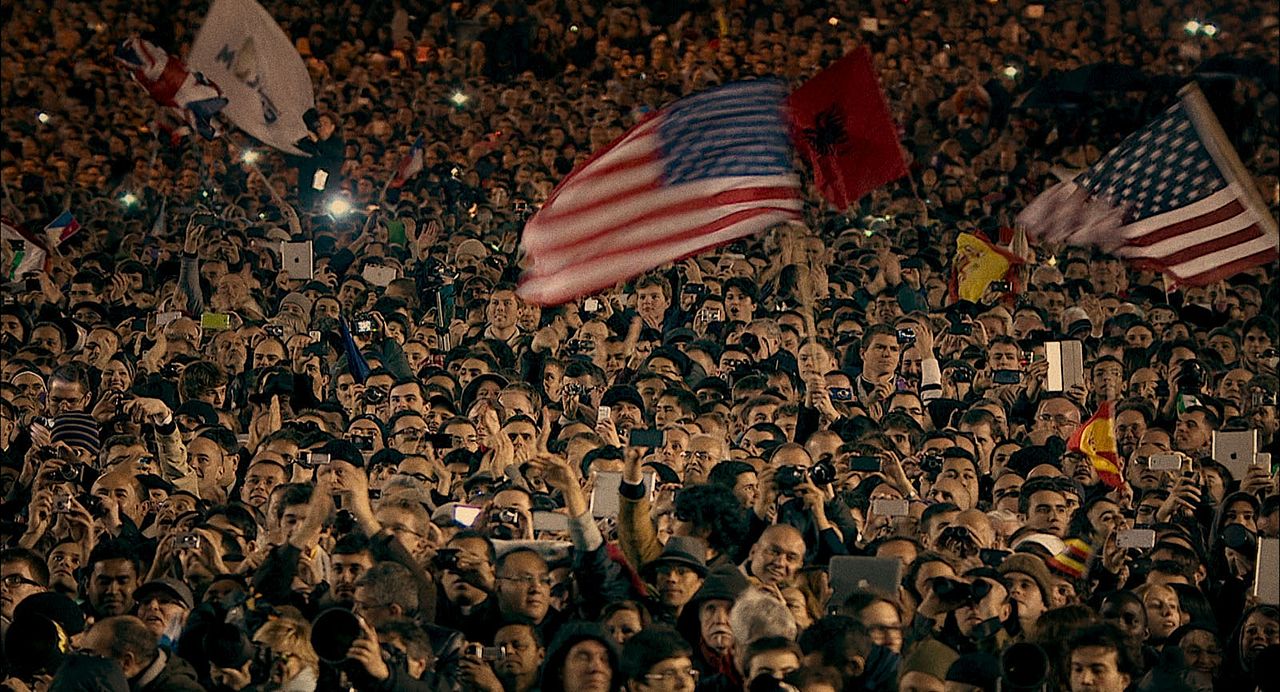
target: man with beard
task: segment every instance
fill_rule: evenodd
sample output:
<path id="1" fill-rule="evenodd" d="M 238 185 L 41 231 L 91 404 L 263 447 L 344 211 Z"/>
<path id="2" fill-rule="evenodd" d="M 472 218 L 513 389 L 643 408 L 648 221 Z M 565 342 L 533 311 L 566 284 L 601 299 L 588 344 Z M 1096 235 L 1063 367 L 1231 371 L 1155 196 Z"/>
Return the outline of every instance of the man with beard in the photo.
<path id="1" fill-rule="evenodd" d="M 1135 399 L 1125 399 L 1116 408 L 1115 430 L 1118 449 L 1121 456 L 1127 459 L 1131 457 L 1139 442 L 1154 419 L 1154 412 L 1145 402 Z"/>
<path id="2" fill-rule="evenodd" d="M 334 605 L 350 606 L 354 600 L 358 581 L 375 564 L 368 541 L 362 534 L 357 532 L 344 535 L 335 544 L 331 552 L 331 589 L 326 598 Z"/>

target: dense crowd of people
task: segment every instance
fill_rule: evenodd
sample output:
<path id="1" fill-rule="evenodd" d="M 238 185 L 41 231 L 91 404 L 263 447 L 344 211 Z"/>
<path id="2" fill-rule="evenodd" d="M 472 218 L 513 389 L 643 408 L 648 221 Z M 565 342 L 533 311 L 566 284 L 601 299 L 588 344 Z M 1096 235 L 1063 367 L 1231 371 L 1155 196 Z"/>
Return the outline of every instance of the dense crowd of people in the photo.
<path id="1" fill-rule="evenodd" d="M 974 301 L 956 300 L 949 284 L 959 232 L 1008 244 L 1013 216 L 1064 170 L 1081 169 L 1174 100 L 1177 86 L 1196 74 L 1273 214 L 1280 203 L 1275 5 L 1237 0 L 1187 8 L 1171 0 L 1038 3 L 816 2 L 264 2 L 303 55 L 317 91 L 306 158 L 284 156 L 232 132 L 210 142 L 190 137 L 111 62 L 112 46 L 137 35 L 179 55 L 189 49 L 205 3 L 67 1 L 3 7 L 3 215 L 34 230 L 69 208 L 84 227 L 55 252 L 48 270 L 8 277 L 21 246 L 0 247 L 7 278 L 0 310 L 0 567 L 5 686 L 13 690 L 456 690 L 469 692 L 762 691 L 1275 690 L 1280 637 L 1277 579 L 1257 557 L 1280 536 L 1277 390 L 1276 265 L 1254 268 L 1212 286 L 1182 287 L 1087 248 L 1030 247 L 1015 234 L 1016 276 Z M 520 227 L 568 172 L 651 111 L 714 84 L 772 74 L 797 85 L 859 44 L 869 44 L 910 164 L 910 177 L 869 194 L 856 209 L 831 211 L 811 188 L 806 220 L 653 271 L 622 286 L 557 307 L 527 304 L 516 295 Z M 1068 439 L 1110 400 L 1122 482 L 1113 484 Z M 1083 383 L 1056 388 L 1046 343 L 1083 342 Z M 1120 92 L 1086 78 L 1099 62 L 1145 73 Z M 387 185 L 419 134 L 425 141 L 424 170 L 401 187 Z M 1215 440 L 1257 431 L 1233 464 Z M 309 240 L 312 266 L 300 274 L 292 254 Z"/>

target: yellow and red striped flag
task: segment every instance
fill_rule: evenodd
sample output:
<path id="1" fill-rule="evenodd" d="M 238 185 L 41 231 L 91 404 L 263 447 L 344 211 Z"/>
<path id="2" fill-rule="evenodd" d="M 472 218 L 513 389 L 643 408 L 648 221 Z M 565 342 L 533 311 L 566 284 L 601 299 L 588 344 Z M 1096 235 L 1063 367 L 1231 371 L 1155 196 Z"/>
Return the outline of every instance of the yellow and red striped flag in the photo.
<path id="1" fill-rule="evenodd" d="M 1090 459 L 1101 481 L 1112 488 L 1120 488 L 1124 481 L 1114 427 L 1113 402 L 1105 401 L 1100 404 L 1096 413 L 1079 427 L 1072 435 L 1067 444 L 1068 450 L 1083 454 Z"/>

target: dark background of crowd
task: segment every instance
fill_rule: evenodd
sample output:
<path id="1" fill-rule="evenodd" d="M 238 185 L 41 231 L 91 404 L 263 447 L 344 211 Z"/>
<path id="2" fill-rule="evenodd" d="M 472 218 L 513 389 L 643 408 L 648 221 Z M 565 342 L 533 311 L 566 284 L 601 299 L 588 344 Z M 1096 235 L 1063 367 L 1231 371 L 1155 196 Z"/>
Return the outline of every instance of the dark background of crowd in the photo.
<path id="1" fill-rule="evenodd" d="M 85 228 L 60 249 L 49 274 L 13 277 L 0 308 L 0 471 L 5 669 L 11 689 L 481 689 L 493 692 L 632 689 L 989 690 L 1023 681 L 1059 690 L 1273 689 L 1280 613 L 1254 593 L 1258 539 L 1280 537 L 1277 473 L 1258 463 L 1236 478 L 1212 455 L 1213 433 L 1258 429 L 1259 451 L 1277 452 L 1275 265 L 1253 269 L 1213 286 L 1167 290 L 1162 278 L 1083 248 L 1025 247 L 1013 288 L 950 306 L 946 291 L 958 232 L 998 239 L 1020 209 L 1065 170 L 1083 169 L 1173 101 L 1187 79 L 1198 80 L 1274 215 L 1280 206 L 1276 6 L 1262 2 L 1051 2 L 1037 19 L 1026 3 L 791 2 L 265 3 L 304 55 L 317 92 L 308 159 L 285 157 L 234 134 L 208 142 L 187 136 L 110 59 L 119 41 L 136 35 L 183 55 L 207 7 L 204 3 L 129 2 L 5 4 L 1 67 L 3 214 L 36 230 L 69 207 Z M 797 85 L 862 42 L 870 45 L 912 172 L 836 214 L 811 189 L 805 227 L 788 226 L 652 273 L 595 297 L 541 310 L 516 298 L 518 230 L 568 172 L 652 110 L 717 83 L 772 74 Z M 1105 400 L 1113 400 L 1127 485 L 1113 490 L 1065 440 Z M 1085 342 L 1085 384 L 1049 393 L 1044 342 L 1065 338 Z M 846 555 L 888 558 L 901 572 L 832 594 L 827 564 Z M 314 278 L 285 273 L 280 241 L 313 241 Z M 424 171 L 399 190 L 386 185 L 420 133 L 426 142 Z M 369 372 L 361 379 L 343 340 L 346 327 Z M 1156 532 L 1150 545 L 1121 545 L 1135 526 Z"/>

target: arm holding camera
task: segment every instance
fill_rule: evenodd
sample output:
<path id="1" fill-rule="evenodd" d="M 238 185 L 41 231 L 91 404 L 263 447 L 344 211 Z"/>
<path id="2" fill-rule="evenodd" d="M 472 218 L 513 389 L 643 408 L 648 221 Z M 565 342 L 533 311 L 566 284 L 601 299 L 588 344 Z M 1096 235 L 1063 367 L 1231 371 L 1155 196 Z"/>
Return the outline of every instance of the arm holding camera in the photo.
<path id="1" fill-rule="evenodd" d="M 458 677 L 463 689 L 469 692 L 503 692 L 504 688 L 494 672 L 490 664 L 483 660 L 480 656 L 467 652 L 460 657 L 458 668 Z"/>
<path id="2" fill-rule="evenodd" d="M 632 565 L 642 565 L 657 557 L 661 552 L 662 546 L 658 541 L 654 523 L 650 519 L 651 503 L 643 481 L 642 456 L 639 449 L 627 448 L 624 453 L 624 464 L 622 481 L 619 487 L 619 510 L 617 522 L 619 547 Z"/>
<path id="3" fill-rule="evenodd" d="M 199 497 L 199 478 L 188 462 L 185 445 L 174 421 L 172 412 L 164 401 L 155 398 L 137 397 L 125 404 L 124 411 L 136 421 L 150 424 L 154 431 L 159 469 L 163 477 L 181 490 L 192 493 Z"/>

